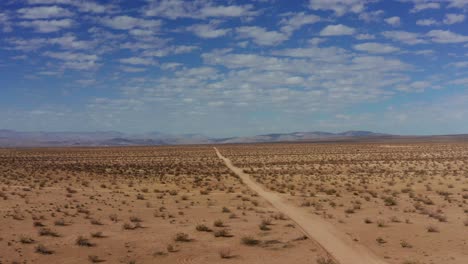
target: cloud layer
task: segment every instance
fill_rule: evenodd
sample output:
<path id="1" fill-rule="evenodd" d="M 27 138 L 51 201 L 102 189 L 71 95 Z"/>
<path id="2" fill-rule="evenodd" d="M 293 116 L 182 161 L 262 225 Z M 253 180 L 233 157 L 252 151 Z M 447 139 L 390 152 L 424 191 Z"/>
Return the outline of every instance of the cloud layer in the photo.
<path id="1" fill-rule="evenodd" d="M 445 126 L 448 132 L 457 132 L 468 128 L 458 123 L 468 110 L 459 100 L 467 98 L 468 30 L 465 17 L 468 2 L 460 0 L 435 1 L 429 0 L 304 0 L 301 4 L 290 5 L 282 1 L 263 1 L 152 0 L 138 1 L 20 0 L 0 4 L 0 85 L 3 89 L 0 110 L 0 127 L 30 130 L 119 130 L 126 132 L 141 132 L 156 130 L 173 133 L 200 132 L 217 136 L 246 135 L 268 132 L 296 130 L 327 130 L 368 129 L 394 133 L 424 132 L 416 125 L 420 120 L 435 121 L 430 131 L 439 131 L 436 126 L 453 120 L 453 126 Z M 430 113 L 431 103 L 445 121 L 438 121 Z M 446 110 L 441 109 L 453 101 L 453 105 Z"/>

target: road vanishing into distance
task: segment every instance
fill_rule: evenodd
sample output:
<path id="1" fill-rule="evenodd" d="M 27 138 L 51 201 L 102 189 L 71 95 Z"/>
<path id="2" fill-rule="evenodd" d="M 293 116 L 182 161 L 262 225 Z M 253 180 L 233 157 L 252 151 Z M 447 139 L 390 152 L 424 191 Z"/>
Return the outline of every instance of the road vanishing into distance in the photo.
<path id="1" fill-rule="evenodd" d="M 253 191 L 263 198 L 279 211 L 287 216 L 296 223 L 299 228 L 303 231 L 306 236 L 320 244 L 322 248 L 329 253 L 330 257 L 340 264 L 389 264 L 378 257 L 367 248 L 354 241 L 344 233 L 339 231 L 330 223 L 326 221 L 319 216 L 291 204 L 286 201 L 277 193 L 265 190 L 262 186 L 257 183 L 247 174 L 241 169 L 233 165 L 231 161 L 222 155 L 216 147 L 213 147 L 217 155 L 226 165 L 229 169 L 239 176 L 243 183 L 249 187 Z"/>

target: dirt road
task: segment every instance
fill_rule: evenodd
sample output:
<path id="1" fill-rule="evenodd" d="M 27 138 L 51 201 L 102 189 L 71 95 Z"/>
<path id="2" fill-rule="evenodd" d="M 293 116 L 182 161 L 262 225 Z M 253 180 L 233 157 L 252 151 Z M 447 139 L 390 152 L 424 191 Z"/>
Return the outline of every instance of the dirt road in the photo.
<path id="1" fill-rule="evenodd" d="M 313 214 L 303 209 L 287 203 L 276 193 L 265 190 L 258 184 L 251 179 L 249 175 L 243 172 L 242 169 L 235 167 L 230 160 L 226 158 L 219 152 L 217 148 L 214 148 L 219 158 L 223 160 L 228 168 L 238 175 L 245 184 L 259 195 L 269 202 L 278 210 L 286 215 L 298 225 L 308 237 L 318 242 L 335 260 L 341 264 L 387 264 L 368 249 L 352 240 L 345 234 L 336 229 L 333 225 L 323 219 L 319 216 Z"/>

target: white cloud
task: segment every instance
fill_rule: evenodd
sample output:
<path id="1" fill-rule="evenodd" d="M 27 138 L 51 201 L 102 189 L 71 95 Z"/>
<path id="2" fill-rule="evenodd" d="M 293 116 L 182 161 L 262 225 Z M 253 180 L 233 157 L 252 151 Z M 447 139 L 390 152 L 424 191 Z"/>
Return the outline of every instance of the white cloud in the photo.
<path id="1" fill-rule="evenodd" d="M 70 19 L 60 19 L 58 20 L 43 20 L 23 21 L 18 23 L 19 26 L 34 28 L 37 32 L 44 33 L 49 33 L 59 31 L 63 29 L 70 28 L 74 25 L 74 21 Z"/>
<path id="2" fill-rule="evenodd" d="M 24 52 L 34 51 L 40 49 L 46 45 L 47 43 L 45 39 L 39 38 L 31 39 L 27 39 L 9 38 L 11 39 L 7 39 L 7 42 L 12 45 L 12 46 L 7 49 L 26 51 Z"/>
<path id="3" fill-rule="evenodd" d="M 3 32 L 11 32 L 12 30 L 10 19 L 10 18 L 7 14 L 0 12 L 0 28 L 1 28 Z"/>
<path id="4" fill-rule="evenodd" d="M 464 0 L 448 0 L 448 1 L 450 4 L 449 3 L 448 7 L 459 8 L 466 8 L 464 7 L 468 6 L 468 1 Z"/>
<path id="5" fill-rule="evenodd" d="M 364 34 L 359 34 L 355 36 L 356 39 L 361 40 L 366 40 L 375 39 L 375 36 L 371 34 L 367 34 L 368 33 Z"/>
<path id="6" fill-rule="evenodd" d="M 382 10 L 374 10 L 376 11 L 371 11 L 363 12 L 359 14 L 359 19 L 369 23 L 370 22 L 375 22 L 379 21 L 384 14 L 385 12 Z"/>
<path id="7" fill-rule="evenodd" d="M 37 5 L 38 4 L 70 4 L 74 1 L 72 0 L 27 0 L 28 3 L 31 4 Z"/>
<path id="8" fill-rule="evenodd" d="M 431 30 L 426 34 L 433 42 L 440 43 L 459 43 L 468 42 L 468 36 L 461 35 L 447 30 Z"/>
<path id="9" fill-rule="evenodd" d="M 143 55 L 147 57 L 165 57 L 170 55 L 174 55 L 188 53 L 198 49 L 200 48 L 198 46 L 188 45 L 178 45 L 176 46 L 169 46 L 153 49 L 147 50 L 143 52 Z"/>
<path id="10" fill-rule="evenodd" d="M 225 35 L 231 30 L 229 29 L 220 29 L 216 28 L 216 25 L 212 24 L 197 24 L 189 27 L 187 29 L 192 32 L 196 35 L 201 38 L 217 38 Z"/>
<path id="11" fill-rule="evenodd" d="M 98 13 L 104 13 L 112 9 L 112 6 L 108 6 L 89 1 L 73 1 L 72 4 L 73 5 L 77 7 L 81 12 Z"/>
<path id="12" fill-rule="evenodd" d="M 124 30 L 128 30 L 136 28 L 153 29 L 159 29 L 162 23 L 160 20 L 151 20 L 136 18 L 125 15 L 120 15 L 122 16 L 119 16 L 103 18 L 102 21 L 103 24 L 114 29 Z"/>
<path id="13" fill-rule="evenodd" d="M 346 50 L 340 48 L 334 47 L 328 47 L 324 48 L 316 47 L 308 47 L 306 48 L 292 48 L 280 50 L 273 52 L 274 55 L 281 56 L 296 58 L 302 58 L 302 59 L 306 58 L 312 60 L 317 63 L 343 63 L 348 60 L 350 56 Z"/>
<path id="14" fill-rule="evenodd" d="M 468 78 L 458 78 L 460 79 L 456 79 L 450 82 L 450 83 L 458 85 L 468 86 Z"/>
<path id="15" fill-rule="evenodd" d="M 316 10 L 329 10 L 334 12 L 337 16 L 341 16 L 349 12 L 354 13 L 362 13 L 365 9 L 365 5 L 371 1 L 365 0 L 309 0 L 309 8 Z"/>
<path id="16" fill-rule="evenodd" d="M 436 2 L 417 2 L 419 3 L 415 3 L 414 7 L 411 10 L 412 13 L 420 12 L 420 11 L 428 9 L 438 9 L 440 8 L 440 4 Z"/>
<path id="17" fill-rule="evenodd" d="M 451 67 L 462 68 L 468 67 L 468 61 L 460 61 L 462 62 L 457 62 L 449 63 L 447 66 Z"/>
<path id="18" fill-rule="evenodd" d="M 96 13 L 104 13 L 111 10 L 113 6 L 99 4 L 93 1 L 89 0 L 84 1 L 80 0 L 27 0 L 29 4 L 37 5 L 38 4 L 51 4 L 64 5 L 68 5 L 76 7 L 79 11 L 83 12 Z"/>
<path id="19" fill-rule="evenodd" d="M 465 19 L 465 15 L 461 14 L 446 14 L 445 19 L 444 17 L 443 23 L 449 25 L 463 22 Z"/>
<path id="20" fill-rule="evenodd" d="M 392 53 L 400 50 L 400 49 L 391 45 L 378 43 L 372 42 L 367 42 L 369 43 L 364 43 L 355 45 L 352 47 L 356 50 L 371 53 L 381 54 Z"/>
<path id="21" fill-rule="evenodd" d="M 44 56 L 60 60 L 64 62 L 62 66 L 64 68 L 79 70 L 88 70 L 95 69 L 98 65 L 99 56 L 92 54 L 79 53 L 67 52 L 52 52 L 48 51 L 43 54 Z"/>
<path id="22" fill-rule="evenodd" d="M 128 58 L 124 58 L 119 60 L 121 63 L 133 65 L 144 65 L 146 66 L 155 64 L 155 61 L 150 58 L 136 57 L 130 57 Z"/>
<path id="23" fill-rule="evenodd" d="M 255 13 L 249 10 L 253 9 L 252 8 L 252 5 L 238 6 L 234 5 L 228 6 L 208 6 L 210 5 L 203 7 L 200 11 L 201 18 L 202 17 L 239 17 L 252 15 Z"/>
<path id="24" fill-rule="evenodd" d="M 203 19 L 213 17 L 245 17 L 254 16 L 258 13 L 252 11 L 253 5 L 231 5 L 227 6 L 219 5 L 213 5 L 207 1 L 193 0 L 195 1 L 171 0 L 149 0 L 149 5 L 145 8 L 144 13 L 147 16 L 154 16 L 163 17 L 171 19 L 186 18 L 194 18 Z"/>
<path id="25" fill-rule="evenodd" d="M 57 6 L 40 6 L 38 7 L 29 7 L 18 9 L 17 13 L 18 12 L 21 18 L 26 19 L 46 19 L 50 18 L 69 17 L 73 15 L 74 14 L 67 9 Z"/>
<path id="26" fill-rule="evenodd" d="M 427 26 L 436 25 L 439 23 L 436 20 L 432 19 L 421 19 L 416 21 L 416 24 L 422 26 Z"/>
<path id="27" fill-rule="evenodd" d="M 288 39 L 288 36 L 284 33 L 279 32 L 275 31 L 268 31 L 264 28 L 255 26 L 246 26 L 242 27 L 235 28 L 239 38 L 244 39 L 252 39 L 253 42 L 259 45 L 267 46 L 271 46 L 279 44 L 284 41 Z"/>
<path id="28" fill-rule="evenodd" d="M 401 22 L 400 17 L 396 16 L 394 16 L 392 17 L 387 18 L 386 17 L 385 22 L 388 24 L 392 26 L 400 26 L 401 24 Z"/>
<path id="29" fill-rule="evenodd" d="M 430 55 L 434 53 L 434 50 L 426 49 L 422 49 L 424 50 L 418 50 L 414 52 L 414 54 L 421 55 Z"/>
<path id="30" fill-rule="evenodd" d="M 419 33 L 415 33 L 404 31 L 385 31 L 381 34 L 385 37 L 394 41 L 396 41 L 411 45 L 426 43 L 426 42 Z"/>
<path id="31" fill-rule="evenodd" d="M 430 88 L 433 86 L 432 83 L 431 83 L 427 81 L 417 81 L 407 84 L 402 84 L 397 86 L 396 89 L 401 91 L 410 92 L 421 92 Z"/>
<path id="32" fill-rule="evenodd" d="M 288 14 L 287 18 L 282 18 L 279 24 L 281 27 L 281 31 L 287 33 L 291 33 L 305 25 L 313 24 L 318 22 L 322 19 L 320 17 L 312 14 L 307 14 L 303 12 L 299 13 Z"/>
<path id="33" fill-rule="evenodd" d="M 338 25 L 329 25 L 324 28 L 320 33 L 321 36 L 333 36 L 348 35 L 352 35 L 354 34 L 356 30 L 354 28 L 346 26 L 341 24 L 336 24 Z"/>
<path id="34" fill-rule="evenodd" d="M 320 44 L 326 42 L 327 39 L 325 38 L 313 38 L 308 41 L 311 45 L 315 46 Z"/>
<path id="35" fill-rule="evenodd" d="M 94 43 L 90 41 L 86 41 L 78 40 L 75 35 L 71 34 L 67 34 L 65 35 L 60 37 L 52 38 L 47 39 L 47 43 L 54 44 L 58 45 L 65 49 L 89 49 L 93 47 Z"/>

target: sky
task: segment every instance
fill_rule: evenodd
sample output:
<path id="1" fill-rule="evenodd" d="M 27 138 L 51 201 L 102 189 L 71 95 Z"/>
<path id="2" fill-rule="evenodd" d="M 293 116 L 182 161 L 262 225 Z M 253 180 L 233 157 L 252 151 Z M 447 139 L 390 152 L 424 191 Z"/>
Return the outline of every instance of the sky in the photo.
<path id="1" fill-rule="evenodd" d="M 141 0 L 88 1 L 84 0 L 0 0 L 0 128 L 27 131 L 114 131 L 133 133 L 155 131 L 174 134 L 198 133 L 219 137 L 302 131 L 325 131 L 368 130 L 385 133 L 422 135 L 468 133 L 468 0 L 313 0 L 305 1 L 260 0 L 252 1 L 230 0 L 223 1 Z"/>

